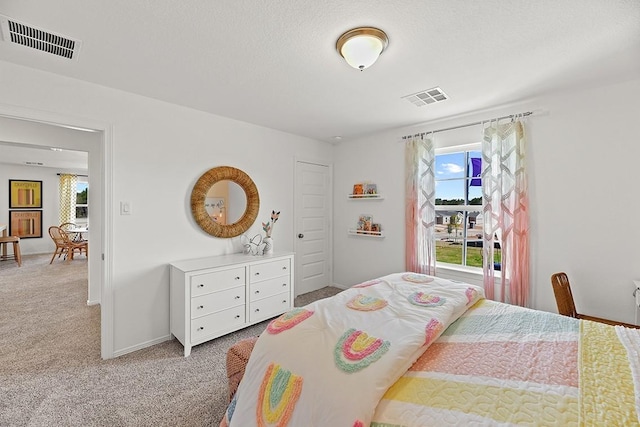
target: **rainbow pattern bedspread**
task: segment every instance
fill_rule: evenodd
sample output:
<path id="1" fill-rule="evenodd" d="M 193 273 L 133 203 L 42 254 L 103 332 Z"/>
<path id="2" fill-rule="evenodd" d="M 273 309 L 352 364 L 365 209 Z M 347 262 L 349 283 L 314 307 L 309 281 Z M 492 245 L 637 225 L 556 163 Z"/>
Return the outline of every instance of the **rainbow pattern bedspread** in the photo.
<path id="1" fill-rule="evenodd" d="M 386 393 L 377 407 L 371 427 L 394 427 L 460 425 L 518 425 L 555 426 L 590 425 L 631 426 L 638 425 L 634 384 L 627 354 L 631 345 L 624 345 L 614 327 L 490 301 L 482 299 L 447 329 L 442 335 Z M 634 337 L 638 337 L 638 330 L 620 329 Z"/>
<path id="2" fill-rule="evenodd" d="M 413 273 L 397 273 L 357 285 L 333 297 L 315 302 L 303 308 L 295 309 L 272 321 L 257 341 L 234 399 L 228 409 L 226 419 L 230 426 L 333 426 L 360 427 L 369 426 L 376 406 L 385 392 L 442 333 L 454 321 L 483 296 L 483 290 L 475 286 Z"/>

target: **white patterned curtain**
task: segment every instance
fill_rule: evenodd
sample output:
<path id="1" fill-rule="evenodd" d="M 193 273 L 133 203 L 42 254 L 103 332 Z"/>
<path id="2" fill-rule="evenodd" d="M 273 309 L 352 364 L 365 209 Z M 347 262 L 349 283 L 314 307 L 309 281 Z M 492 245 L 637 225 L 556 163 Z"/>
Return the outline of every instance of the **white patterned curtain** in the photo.
<path id="1" fill-rule="evenodd" d="M 76 217 L 77 178 L 77 176 L 70 174 L 61 174 L 60 177 L 59 187 L 60 203 L 60 224 L 68 222 L 75 223 Z"/>
<path id="2" fill-rule="evenodd" d="M 407 140 L 405 148 L 406 216 L 406 245 L 405 250 L 406 270 L 419 273 L 435 275 L 435 170 L 435 160 L 434 145 L 432 135 L 425 136 L 417 135 Z"/>
<path id="3" fill-rule="evenodd" d="M 483 124 L 484 137 L 482 147 L 482 177 L 484 233 L 483 240 L 483 255 L 484 287 L 487 298 L 527 307 L 529 300 L 529 214 L 525 160 L 525 148 L 526 141 L 523 122 L 519 116 L 508 123 L 500 124 L 497 119 Z M 501 249 L 501 278 L 499 288 L 497 293 L 495 283 L 494 245 L 497 239 Z"/>

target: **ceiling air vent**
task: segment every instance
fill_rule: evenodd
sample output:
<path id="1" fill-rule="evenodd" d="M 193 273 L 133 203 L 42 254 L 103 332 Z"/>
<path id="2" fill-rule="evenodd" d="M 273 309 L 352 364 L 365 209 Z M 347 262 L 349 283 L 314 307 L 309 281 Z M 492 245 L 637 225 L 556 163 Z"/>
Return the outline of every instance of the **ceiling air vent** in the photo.
<path id="1" fill-rule="evenodd" d="M 449 98 L 439 87 L 436 87 L 431 89 L 426 90 L 410 95 L 402 97 L 418 107 L 443 101 Z"/>
<path id="2" fill-rule="evenodd" d="M 61 57 L 73 60 L 76 59 L 81 43 L 80 41 L 21 23 L 3 15 L 0 15 L 0 24 L 4 41 L 32 48 Z"/>

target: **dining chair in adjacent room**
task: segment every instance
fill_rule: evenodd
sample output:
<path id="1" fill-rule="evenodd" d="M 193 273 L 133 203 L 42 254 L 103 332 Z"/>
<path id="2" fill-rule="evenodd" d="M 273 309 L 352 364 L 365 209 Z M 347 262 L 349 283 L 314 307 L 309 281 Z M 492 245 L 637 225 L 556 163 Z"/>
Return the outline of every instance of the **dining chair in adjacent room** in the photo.
<path id="1" fill-rule="evenodd" d="M 70 254 L 67 260 L 73 260 L 75 251 L 78 251 L 81 256 L 83 252 L 88 260 L 88 246 L 89 242 L 86 240 L 72 240 L 68 234 L 65 232 L 63 237 L 66 241 L 68 246 L 68 254 Z"/>
<path id="2" fill-rule="evenodd" d="M 611 325 L 617 325 L 634 328 L 640 328 L 640 326 L 612 320 L 581 314 L 577 312 L 573 298 L 569 280 L 567 274 L 563 272 L 552 274 L 551 281 L 555 296 L 557 306 L 559 314 L 579 319 L 588 320 Z"/>
<path id="3" fill-rule="evenodd" d="M 56 245 L 54 253 L 50 262 L 51 265 L 57 254 L 58 258 L 63 255 L 67 251 L 68 247 L 64 238 L 63 235 L 67 235 L 66 234 L 61 227 L 55 226 L 51 226 L 48 230 L 50 236 Z"/>
<path id="4" fill-rule="evenodd" d="M 68 230 L 77 228 L 77 225 L 74 223 L 70 222 L 61 223 L 59 227 L 64 231 L 68 231 Z"/>
<path id="5" fill-rule="evenodd" d="M 55 226 L 51 226 L 49 229 L 49 233 L 56 246 L 54 253 L 50 262 L 51 265 L 57 254 L 58 258 L 64 254 L 68 262 L 73 259 L 75 251 L 78 251 L 81 255 L 83 250 L 88 259 L 88 241 L 72 241 L 67 234 L 61 227 Z"/>
<path id="6" fill-rule="evenodd" d="M 69 235 L 69 231 L 72 230 L 77 229 L 79 228 L 77 224 L 70 222 L 65 222 L 67 223 L 62 223 L 59 227 L 65 232 Z M 70 233 L 74 235 L 71 239 L 71 240 L 76 242 L 81 241 L 88 240 L 83 238 L 82 237 L 81 233 Z"/>

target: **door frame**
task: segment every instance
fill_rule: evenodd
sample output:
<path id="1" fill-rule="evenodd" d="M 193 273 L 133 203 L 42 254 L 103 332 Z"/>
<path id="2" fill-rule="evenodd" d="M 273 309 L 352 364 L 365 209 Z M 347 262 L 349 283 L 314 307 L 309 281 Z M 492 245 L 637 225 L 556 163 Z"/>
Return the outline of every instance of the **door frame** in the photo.
<path id="1" fill-rule="evenodd" d="M 12 119 L 35 122 L 48 125 L 100 132 L 102 137 L 98 147 L 87 146 L 90 179 L 89 186 L 100 189 L 98 198 L 99 204 L 98 212 L 90 210 L 90 221 L 92 228 L 99 230 L 99 234 L 91 238 L 97 240 L 96 249 L 89 252 L 89 265 L 97 267 L 98 273 L 90 275 L 93 279 L 99 281 L 99 285 L 90 287 L 100 289 L 98 300 L 100 304 L 101 322 L 101 355 L 102 359 L 114 358 L 114 314 L 112 278 L 112 183 L 112 172 L 113 126 L 109 123 L 102 122 L 86 118 L 33 109 L 0 103 L 0 116 Z M 96 301 L 95 296 L 89 295 L 89 301 Z M 46 146 L 40 143 L 34 143 L 35 146 Z"/>
<path id="2" fill-rule="evenodd" d="M 329 277 L 330 285 L 334 285 L 333 276 L 334 272 L 333 263 L 333 206 L 333 162 L 325 159 L 301 157 L 296 156 L 294 159 L 293 193 L 294 228 L 294 252 L 297 252 L 299 240 L 297 236 L 299 234 L 298 227 L 299 222 L 298 201 L 298 191 L 299 187 L 296 181 L 298 164 L 303 163 L 311 164 L 328 167 L 329 179 L 328 192 L 327 196 L 328 202 L 328 216 L 327 220 L 329 232 L 328 250 L 327 257 L 327 262 L 329 269 Z M 294 283 L 298 283 L 302 273 L 302 268 L 298 268 L 301 259 L 296 255 L 296 263 Z M 295 296 L 298 296 L 298 288 L 294 286 L 295 292 Z"/>

